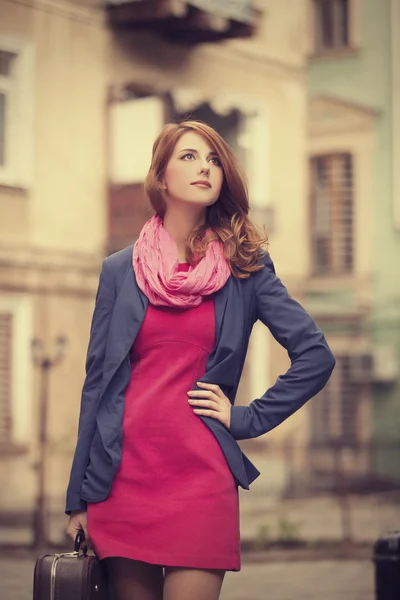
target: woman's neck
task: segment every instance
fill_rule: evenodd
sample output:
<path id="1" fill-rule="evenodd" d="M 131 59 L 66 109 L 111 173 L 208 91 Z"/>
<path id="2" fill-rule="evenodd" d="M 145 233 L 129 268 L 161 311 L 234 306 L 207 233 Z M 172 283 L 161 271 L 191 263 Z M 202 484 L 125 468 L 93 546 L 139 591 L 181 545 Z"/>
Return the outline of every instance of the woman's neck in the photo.
<path id="1" fill-rule="evenodd" d="M 163 219 L 163 225 L 174 240 L 177 246 L 178 254 L 178 262 L 182 263 L 187 261 L 186 255 L 187 247 L 187 241 L 192 231 L 197 227 L 205 222 L 205 213 L 203 209 L 200 215 L 198 211 L 194 212 L 188 212 L 176 211 L 169 209 L 166 213 Z"/>

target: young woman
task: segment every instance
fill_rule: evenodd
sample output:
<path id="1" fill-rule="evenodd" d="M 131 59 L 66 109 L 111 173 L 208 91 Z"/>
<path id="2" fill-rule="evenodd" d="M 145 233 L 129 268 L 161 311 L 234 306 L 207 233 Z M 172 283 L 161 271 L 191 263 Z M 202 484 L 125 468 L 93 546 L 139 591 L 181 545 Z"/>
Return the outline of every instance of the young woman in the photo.
<path id="1" fill-rule="evenodd" d="M 102 268 L 91 329 L 81 407 L 78 438 L 67 495 L 68 532 L 73 538 L 81 526 L 100 558 L 106 562 L 117 600 L 218 600 L 225 572 L 241 570 L 240 551 L 238 485 L 246 489 L 260 473 L 242 452 L 236 440 L 256 437 L 272 430 L 324 387 L 336 363 L 323 335 L 309 315 L 288 293 L 276 274 L 263 237 L 248 219 L 249 204 L 243 174 L 231 149 L 212 128 L 198 121 L 165 125 L 154 145 L 152 161 L 144 188 L 156 213 L 144 226 L 135 244 L 105 259 Z M 233 406 L 253 325 L 259 318 L 270 330 L 279 343 L 287 349 L 292 364 L 264 395 L 245 406 Z"/>

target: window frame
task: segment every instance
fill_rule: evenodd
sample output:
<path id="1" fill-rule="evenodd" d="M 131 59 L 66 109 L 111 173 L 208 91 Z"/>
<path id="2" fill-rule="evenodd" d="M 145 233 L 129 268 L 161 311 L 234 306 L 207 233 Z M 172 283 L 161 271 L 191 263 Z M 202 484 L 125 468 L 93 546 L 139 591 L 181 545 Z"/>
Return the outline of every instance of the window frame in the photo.
<path id="1" fill-rule="evenodd" d="M 2 426 L 0 429 L 0 445 L 7 445 L 11 443 L 13 426 L 12 411 L 12 398 L 13 394 L 12 383 L 12 373 L 13 363 L 12 350 L 13 340 L 14 316 L 11 311 L 0 311 L 0 321 L 5 320 L 4 327 L 8 333 L 7 325 L 8 320 L 10 330 L 9 337 L 3 347 L 2 340 L 0 336 L 0 349 L 2 366 L 0 376 L 0 383 L 1 387 L 0 392 L 0 421 L 4 421 L 4 427 L 5 437 L 1 438 Z M 8 370 L 6 373 L 6 382 L 4 398 L 3 395 L 2 375 L 4 365 Z M 1 324 L 0 330 L 3 334 L 3 324 Z M 4 407 L 2 400 L 3 398 L 5 402 Z"/>
<path id="2" fill-rule="evenodd" d="M 16 92 L 16 76 L 12 74 L 9 76 L 0 74 L 0 92 L 5 98 L 4 125 L 5 132 L 4 147 L 4 164 L 0 164 L 0 180 L 5 177 L 6 179 L 11 166 L 8 162 L 8 157 L 13 156 L 15 151 L 14 146 L 16 135 L 15 128 L 17 117 L 15 113 L 17 93 Z M 18 65 L 19 55 L 16 53 L 4 48 L 0 42 L 0 51 L 9 53 L 13 55 L 15 63 Z"/>
<path id="3" fill-rule="evenodd" d="M 311 403 L 310 428 L 312 445 L 324 445 L 339 444 L 343 446 L 357 446 L 365 437 L 362 430 L 363 404 L 371 394 L 365 392 L 366 388 L 371 389 L 372 383 L 367 377 L 363 382 L 355 377 L 351 367 L 355 355 L 348 353 L 335 354 L 337 361 L 337 366 L 330 380 L 324 388 Z M 345 408 L 347 404 L 346 399 L 349 394 L 355 404 L 352 408 L 353 414 L 352 432 L 346 434 L 346 429 L 349 425 Z M 343 375 L 347 366 L 349 376 L 347 380 Z M 346 385 L 350 391 L 345 397 Z M 335 384 L 336 388 L 332 389 Z"/>
<path id="4" fill-rule="evenodd" d="M 0 453 L 27 450 L 29 445 L 32 441 L 33 405 L 33 363 L 31 353 L 31 341 L 33 337 L 33 308 L 31 299 L 27 296 L 21 295 L 1 295 L 0 300 L 0 312 L 12 315 L 11 360 L 11 388 L 10 413 L 11 429 L 9 435 L 9 441 L 5 444 L 0 441 Z"/>
<path id="5" fill-rule="evenodd" d="M 310 226 L 311 258 L 311 271 L 313 277 L 320 277 L 325 275 L 334 276 L 350 276 L 354 274 L 356 269 L 356 242 L 355 238 L 356 232 L 356 183 L 355 179 L 356 173 L 354 152 L 346 150 L 341 151 L 331 151 L 312 154 L 309 157 L 309 204 Z M 347 238 L 345 230 L 345 225 L 336 221 L 336 229 L 342 228 L 335 238 L 332 234 L 332 222 L 329 227 L 330 231 L 328 240 L 329 244 L 328 252 L 331 256 L 327 265 L 320 265 L 318 260 L 317 235 L 316 223 L 318 207 L 317 202 L 318 196 L 315 190 L 316 182 L 314 165 L 318 159 L 328 158 L 334 161 L 344 157 L 349 157 L 351 166 L 351 197 L 350 202 L 351 208 L 350 261 L 350 266 L 345 269 L 345 261 Z M 338 191 L 335 192 L 334 198 L 330 197 L 328 205 L 328 219 L 332 220 L 332 215 L 337 209 L 338 200 L 337 199 Z M 340 244 L 337 243 L 337 237 L 340 237 Z M 341 263 L 339 269 L 334 265 Z M 341 254 L 337 254 L 340 250 Z"/>
<path id="6" fill-rule="evenodd" d="M 360 35 L 361 31 L 360 15 L 361 11 L 361 0 L 348 0 L 347 40 L 345 44 L 335 44 L 331 47 L 325 47 L 322 43 L 322 30 L 318 13 L 318 6 L 324 2 L 339 2 L 339 0 L 310 0 L 310 24 L 312 31 L 311 39 L 312 39 L 310 51 L 310 58 L 329 58 L 353 55 L 357 53 L 361 43 Z M 333 26 L 333 38 L 338 37 Z"/>
<path id="7" fill-rule="evenodd" d="M 19 188 L 25 189 L 29 188 L 32 182 L 33 173 L 34 141 L 33 137 L 34 127 L 34 98 L 33 47 L 31 43 L 24 40 L 7 37 L 0 35 L 0 50 L 16 54 L 12 77 L 0 76 L 0 86 L 6 90 L 6 98 L 11 99 L 6 107 L 6 142 L 5 153 L 6 163 L 0 166 L 0 186 Z"/>

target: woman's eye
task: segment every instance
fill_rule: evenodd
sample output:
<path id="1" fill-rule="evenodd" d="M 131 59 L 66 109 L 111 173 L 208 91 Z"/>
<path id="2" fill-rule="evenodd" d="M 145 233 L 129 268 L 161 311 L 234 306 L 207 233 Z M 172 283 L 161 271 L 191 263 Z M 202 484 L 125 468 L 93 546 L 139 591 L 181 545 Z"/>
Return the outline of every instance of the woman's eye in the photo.
<path id="1" fill-rule="evenodd" d="M 195 159 L 195 156 L 191 153 L 187 153 L 180 158 L 183 160 L 190 160 Z M 221 167 L 221 162 L 218 157 L 212 157 L 210 160 L 210 162 L 212 162 L 217 166 Z"/>

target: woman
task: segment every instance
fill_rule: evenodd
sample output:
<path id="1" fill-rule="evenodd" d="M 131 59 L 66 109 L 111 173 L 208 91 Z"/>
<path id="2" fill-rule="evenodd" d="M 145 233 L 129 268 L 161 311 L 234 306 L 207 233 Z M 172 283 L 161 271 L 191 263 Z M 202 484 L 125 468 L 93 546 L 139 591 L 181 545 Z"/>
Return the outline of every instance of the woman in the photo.
<path id="1" fill-rule="evenodd" d="M 154 145 L 152 161 L 144 188 L 156 213 L 144 226 L 136 244 L 104 259 L 91 329 L 81 407 L 78 439 L 67 495 L 68 532 L 73 538 L 82 526 L 98 555 L 107 565 L 117 600 L 218 600 L 225 572 L 241 570 L 240 553 L 238 485 L 246 489 L 260 473 L 241 451 L 237 440 L 260 436 L 278 425 L 324 387 L 336 363 L 323 335 L 306 311 L 291 297 L 277 277 L 263 237 L 248 219 L 249 206 L 244 178 L 232 150 L 212 128 L 198 121 L 165 125 Z M 246 406 L 233 406 L 253 325 L 259 318 L 288 351 L 292 365 L 261 398 Z"/>

